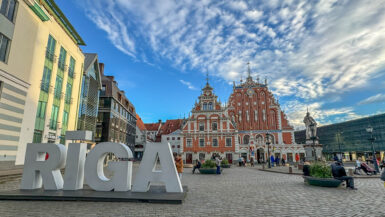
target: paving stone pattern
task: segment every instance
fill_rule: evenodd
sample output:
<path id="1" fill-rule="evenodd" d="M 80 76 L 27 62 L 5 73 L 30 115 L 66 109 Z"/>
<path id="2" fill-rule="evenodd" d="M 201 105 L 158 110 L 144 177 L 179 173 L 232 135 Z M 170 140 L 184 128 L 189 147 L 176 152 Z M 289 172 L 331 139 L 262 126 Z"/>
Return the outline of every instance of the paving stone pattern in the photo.
<path id="1" fill-rule="evenodd" d="M 305 185 L 301 176 L 290 175 L 260 171 L 254 168 L 236 168 L 225 169 L 223 175 L 209 175 L 191 174 L 191 169 L 185 169 L 183 176 L 183 184 L 188 186 L 189 190 L 185 202 L 181 205 L 171 205 L 142 203 L 68 202 L 40 201 L 0 201 L 0 216 L 96 216 L 217 216 L 385 216 L 385 210 L 383 206 L 385 199 L 385 190 L 383 182 L 378 179 L 356 179 L 357 192 L 343 188 L 324 188 Z M 0 184 L 0 191 L 19 189 L 20 177 Z"/>

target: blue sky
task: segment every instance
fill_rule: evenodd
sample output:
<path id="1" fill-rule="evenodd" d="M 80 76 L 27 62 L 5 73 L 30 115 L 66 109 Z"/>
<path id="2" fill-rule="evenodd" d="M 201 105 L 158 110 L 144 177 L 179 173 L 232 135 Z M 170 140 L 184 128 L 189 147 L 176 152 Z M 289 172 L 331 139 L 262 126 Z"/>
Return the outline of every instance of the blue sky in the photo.
<path id="1" fill-rule="evenodd" d="M 120 88 L 125 90 L 127 97 L 134 103 L 137 112 L 145 122 L 178 118 L 188 115 L 205 81 L 205 73 L 210 73 L 210 82 L 222 102 L 227 101 L 232 89 L 232 80 L 237 82 L 248 73 L 246 62 L 250 62 L 253 77 L 267 78 L 270 90 L 277 96 L 292 125 L 298 128 L 303 128 L 302 122 L 307 106 L 320 124 L 327 124 L 385 112 L 385 5 L 383 1 L 372 0 L 368 5 L 366 1 L 331 0 L 317 1 L 288 0 L 284 1 L 272 0 L 259 1 L 159 0 L 86 0 L 82 1 L 66 0 L 57 0 L 57 3 L 88 45 L 82 48 L 84 52 L 98 53 L 100 61 L 105 63 L 105 73 L 116 77 Z"/>

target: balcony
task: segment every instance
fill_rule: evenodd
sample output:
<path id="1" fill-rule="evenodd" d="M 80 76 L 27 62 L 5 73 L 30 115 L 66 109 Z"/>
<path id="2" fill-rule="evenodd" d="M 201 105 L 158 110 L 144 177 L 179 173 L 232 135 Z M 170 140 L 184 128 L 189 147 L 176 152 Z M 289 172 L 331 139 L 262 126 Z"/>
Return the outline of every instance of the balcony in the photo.
<path id="1" fill-rule="evenodd" d="M 56 62 L 57 57 L 56 56 L 55 54 L 54 56 L 54 51 L 52 51 L 47 48 L 46 49 L 46 58 L 52 62 Z"/>
<path id="2" fill-rule="evenodd" d="M 58 67 L 60 69 L 64 71 L 66 71 L 67 68 L 67 64 L 66 66 L 65 63 L 59 60 Z"/>

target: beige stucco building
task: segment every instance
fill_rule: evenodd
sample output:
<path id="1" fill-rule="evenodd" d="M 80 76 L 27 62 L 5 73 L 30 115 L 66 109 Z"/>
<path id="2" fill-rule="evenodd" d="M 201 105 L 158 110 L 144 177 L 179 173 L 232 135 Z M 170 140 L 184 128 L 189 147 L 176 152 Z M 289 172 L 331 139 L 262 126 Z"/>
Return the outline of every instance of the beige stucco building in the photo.
<path id="1" fill-rule="evenodd" d="M 84 45 L 84 42 L 53 0 L 0 0 L 1 11 L 0 18 L 0 160 L 16 160 L 16 164 L 23 164 L 26 144 L 32 142 L 47 142 L 56 143 L 63 142 L 64 135 L 66 130 L 75 130 L 76 126 L 80 88 L 84 60 L 84 56 L 78 45 Z"/>

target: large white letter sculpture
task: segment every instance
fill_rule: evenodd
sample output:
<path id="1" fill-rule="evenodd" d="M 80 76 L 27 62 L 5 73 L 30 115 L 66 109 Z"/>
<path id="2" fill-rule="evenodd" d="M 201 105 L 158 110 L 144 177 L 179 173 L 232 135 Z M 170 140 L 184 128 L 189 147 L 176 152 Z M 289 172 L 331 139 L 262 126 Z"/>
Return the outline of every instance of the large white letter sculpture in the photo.
<path id="1" fill-rule="evenodd" d="M 68 146 L 65 174 L 64 175 L 64 185 L 63 189 L 66 190 L 74 190 L 83 189 L 84 175 L 84 167 L 86 158 L 87 148 L 87 144 L 85 143 L 70 143 Z"/>
<path id="2" fill-rule="evenodd" d="M 37 143 L 28 143 L 27 146 L 24 168 L 21 185 L 21 189 L 31 190 L 34 189 L 41 188 L 43 184 L 45 190 L 57 190 L 63 188 L 63 179 L 61 174 L 60 169 L 64 167 L 65 163 L 66 153 L 66 147 L 61 144 Z M 49 158 L 45 160 L 46 153 L 48 153 Z"/>
<path id="3" fill-rule="evenodd" d="M 151 182 L 162 182 L 165 184 L 167 192 L 183 192 L 183 190 L 174 162 L 170 145 L 169 143 L 147 143 L 145 151 L 138 171 L 136 175 L 132 191 L 135 192 L 146 192 L 150 189 Z M 162 169 L 161 171 L 156 171 L 156 165 L 158 158 Z"/>
<path id="4" fill-rule="evenodd" d="M 104 175 L 103 168 L 104 159 L 108 153 L 112 153 L 118 158 L 132 158 L 133 155 L 130 149 L 124 144 L 107 142 L 97 144 L 89 153 L 85 165 L 85 180 L 88 185 L 93 189 L 97 191 L 127 191 L 131 189 L 132 163 L 132 161 L 128 161 L 108 162 L 108 169 L 114 172 L 112 177 L 113 178 L 109 179 Z"/>

